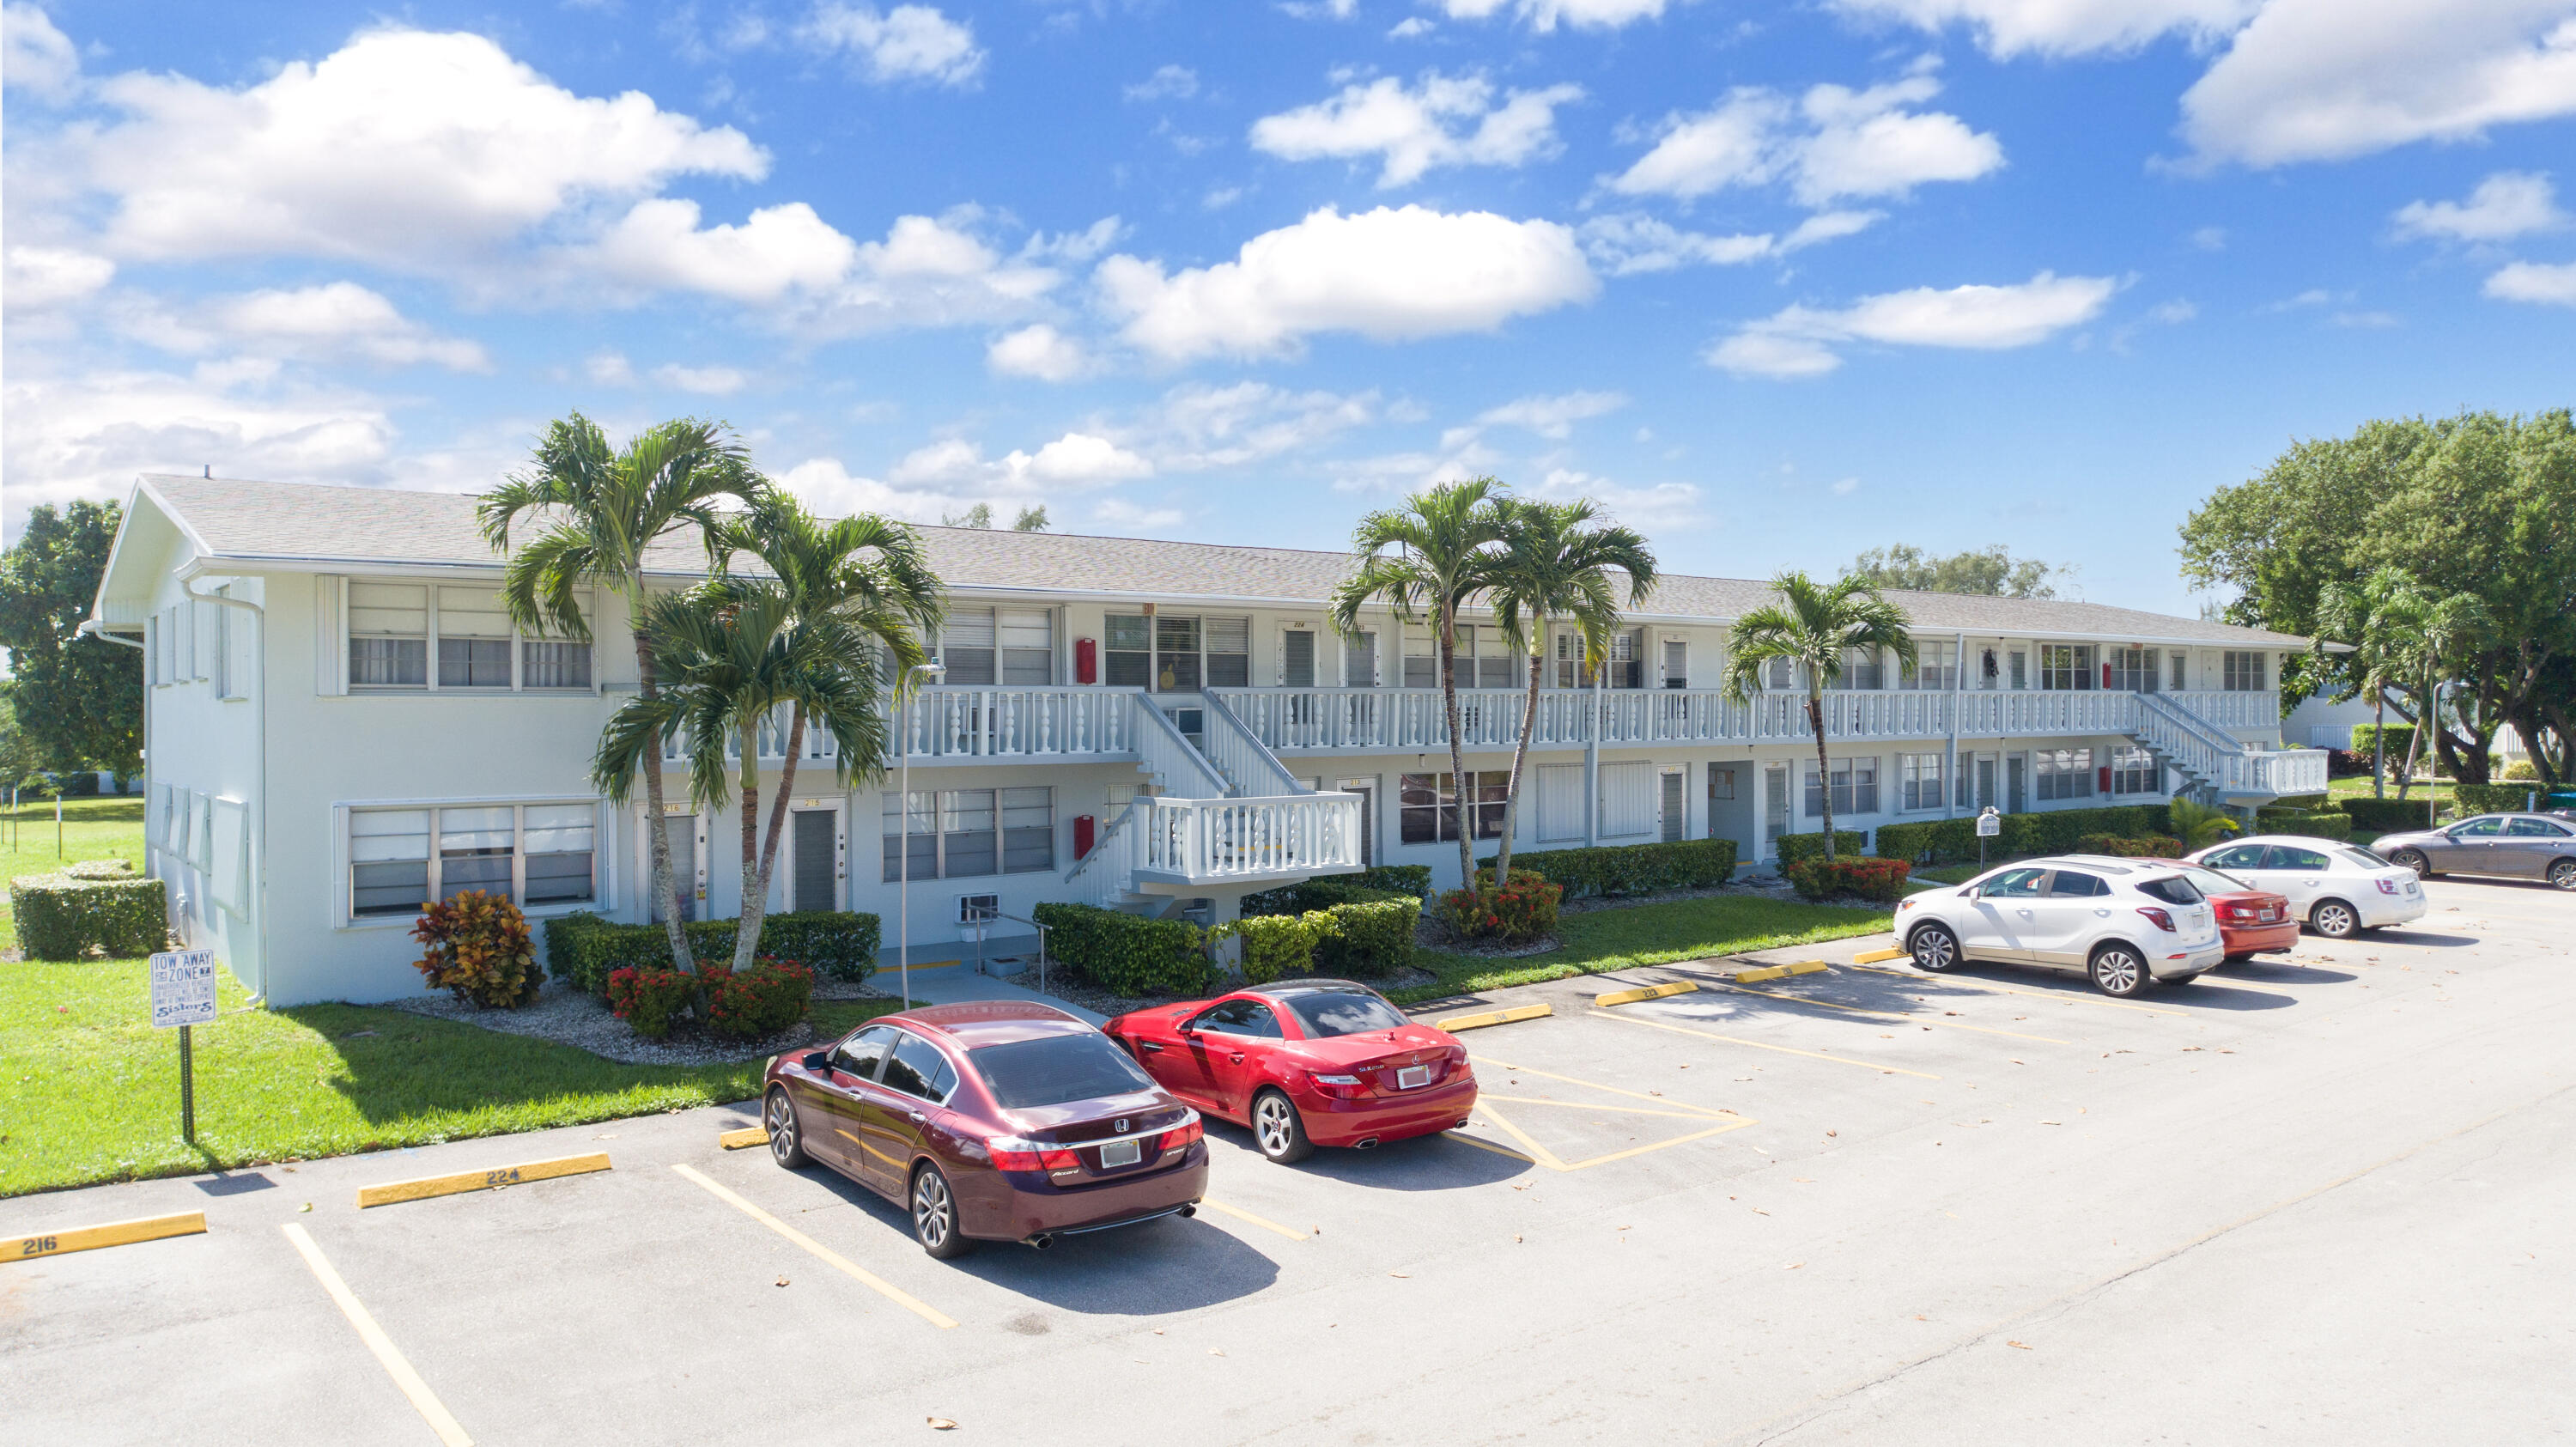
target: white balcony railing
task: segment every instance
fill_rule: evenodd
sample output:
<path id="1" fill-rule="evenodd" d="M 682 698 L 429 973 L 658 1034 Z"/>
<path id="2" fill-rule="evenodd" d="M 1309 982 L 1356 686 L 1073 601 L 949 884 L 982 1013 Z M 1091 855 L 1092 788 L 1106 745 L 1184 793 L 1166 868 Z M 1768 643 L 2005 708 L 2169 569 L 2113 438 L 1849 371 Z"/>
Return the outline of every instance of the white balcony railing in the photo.
<path id="1" fill-rule="evenodd" d="M 910 703 L 906 746 L 915 761 L 966 758 L 1001 759 L 1080 759 L 1133 756 L 1137 748 L 1134 692 L 1072 687 L 993 688 L 938 686 L 921 689 Z"/>
<path id="2" fill-rule="evenodd" d="M 1133 858 L 1142 876 L 1191 886 L 1360 869 L 1361 800 L 1358 795 L 1335 792 L 1264 798 L 1186 799 L 1159 797 L 1138 800 L 1141 831 Z"/>

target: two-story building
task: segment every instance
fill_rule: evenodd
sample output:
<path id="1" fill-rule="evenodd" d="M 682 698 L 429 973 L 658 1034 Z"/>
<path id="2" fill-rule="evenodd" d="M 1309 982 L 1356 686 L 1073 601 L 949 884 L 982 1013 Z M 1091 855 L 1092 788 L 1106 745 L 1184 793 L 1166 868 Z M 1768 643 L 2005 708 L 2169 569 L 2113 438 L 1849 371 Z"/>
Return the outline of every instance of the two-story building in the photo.
<path id="1" fill-rule="evenodd" d="M 846 782 L 822 739 L 800 760 L 770 909 L 869 909 L 893 925 L 907 874 L 914 944 L 946 944 L 979 908 L 1021 915 L 1048 899 L 1228 914 L 1243 892 L 1377 862 L 1421 862 L 1454 885 L 1457 830 L 1497 838 L 1526 675 L 1485 616 L 1462 626 L 1460 668 L 1467 777 L 1453 778 L 1431 637 L 1380 612 L 1353 634 L 1333 629 L 1325 600 L 1352 563 L 1343 552 L 932 527 L 923 531 L 950 610 L 935 652 L 946 673 L 902 711 L 899 756 Z M 138 481 L 89 626 L 145 652 L 149 867 L 168 882 L 174 926 L 273 1003 L 387 999 L 419 990 L 408 932 L 420 901 L 475 888 L 507 893 L 535 919 L 580 908 L 635 922 L 651 918 L 642 807 L 609 808 L 587 778 L 601 724 L 638 678 L 622 603 L 593 597 L 591 644 L 518 631 L 495 598 L 501 571 L 465 496 L 154 475 Z M 1719 690 L 1728 623 L 1769 595 L 1762 582 L 1669 575 L 1597 659 L 1562 629 L 1548 639 L 1518 849 L 1724 836 L 1758 863 L 1783 833 L 1816 830 L 1828 799 L 1838 826 L 2166 799 L 2181 789 L 2240 806 L 2326 787 L 2322 754 L 2282 748 L 2275 679 L 2301 638 L 2088 603 L 1896 593 L 1918 636 L 1918 664 L 1854 657 L 1826 699 L 1829 763 L 1819 770 L 1799 678 L 1780 668 L 1748 704 Z M 684 910 L 702 918 L 735 914 L 740 874 L 734 810 L 692 807 L 678 757 L 665 767 Z M 705 573 L 701 548 L 672 540 L 651 558 L 656 586 L 684 587 Z M 783 727 L 754 744 L 774 756 Z"/>

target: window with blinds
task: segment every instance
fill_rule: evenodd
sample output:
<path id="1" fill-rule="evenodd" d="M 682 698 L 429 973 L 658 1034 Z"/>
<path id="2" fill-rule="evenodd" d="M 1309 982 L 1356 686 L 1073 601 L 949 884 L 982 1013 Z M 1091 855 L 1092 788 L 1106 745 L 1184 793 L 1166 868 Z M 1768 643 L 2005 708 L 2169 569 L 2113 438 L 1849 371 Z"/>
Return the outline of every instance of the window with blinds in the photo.
<path id="1" fill-rule="evenodd" d="M 1052 788 L 1040 786 L 981 790 L 914 791 L 910 801 L 910 819 L 906 820 L 902 794 L 882 794 L 884 880 L 954 878 L 1053 870 L 1055 861 Z"/>
<path id="2" fill-rule="evenodd" d="M 1281 639 L 1280 682 L 1284 688 L 1307 689 L 1316 687 L 1316 633 L 1300 629 L 1282 632 Z"/>
<path id="3" fill-rule="evenodd" d="M 997 684 L 999 675 L 995 610 L 990 608 L 959 608 L 949 613 L 943 622 L 939 642 L 939 658 L 947 670 L 943 682 L 950 686 L 987 687 Z"/>
<path id="4" fill-rule="evenodd" d="M 1662 645 L 1662 685 L 1667 689 L 1685 689 L 1689 687 L 1688 646 L 1684 639 L 1666 638 Z"/>
<path id="5" fill-rule="evenodd" d="M 1948 691 L 1958 686 L 1958 648 L 1956 642 L 1918 640 L 1916 662 L 1902 673 L 1900 686 L 1911 689 Z"/>
<path id="6" fill-rule="evenodd" d="M 1456 624 L 1456 642 L 1453 656 L 1456 682 L 1460 688 L 1502 689 L 1515 686 L 1518 660 L 1508 648 L 1499 629 L 1491 624 Z M 1403 630 L 1403 686 L 1409 688 L 1435 688 L 1439 686 L 1437 635 L 1427 624 L 1406 624 Z"/>
<path id="7" fill-rule="evenodd" d="M 511 687 L 513 627 L 496 591 L 443 584 L 438 589 L 437 639 L 438 681 L 441 689 L 507 689 Z"/>
<path id="8" fill-rule="evenodd" d="M 592 687 L 592 645 L 561 636 L 520 630 L 513 624 L 496 590 L 472 586 L 351 580 L 348 585 L 345 631 L 348 645 L 347 685 L 352 689 L 527 690 L 586 690 Z"/>
<path id="9" fill-rule="evenodd" d="M 1765 660 L 1763 667 L 1763 687 L 1767 690 L 1794 690 L 1797 686 L 1797 667 L 1794 660 L 1783 657 L 1775 657 Z"/>
<path id="10" fill-rule="evenodd" d="M 587 903 L 595 900 L 597 807 L 592 801 L 539 804 L 475 804 L 410 808 L 352 809 L 348 815 L 349 913 L 355 918 L 411 915 L 430 899 L 448 900 L 477 889 L 528 908 Z"/>
<path id="11" fill-rule="evenodd" d="M 1207 687 L 1240 688 L 1249 687 L 1250 617 L 1211 617 L 1204 620 L 1205 678 Z"/>
<path id="12" fill-rule="evenodd" d="M 1149 687 L 1152 682 L 1153 619 L 1145 616 L 1108 614 L 1105 619 L 1104 679 L 1112 687 Z"/>
<path id="13" fill-rule="evenodd" d="M 427 684 L 428 614 L 427 585 L 352 582 L 348 589 L 349 683 L 351 687 L 422 687 Z"/>
<path id="14" fill-rule="evenodd" d="M 1844 690 L 1879 690 L 1884 688 L 1886 676 L 1882 653 L 1874 649 L 1846 649 L 1843 654 L 1841 675 L 1831 686 Z"/>
<path id="15" fill-rule="evenodd" d="M 1378 635 L 1373 631 L 1363 631 L 1344 636 L 1344 686 L 1358 688 L 1372 688 L 1378 686 L 1379 680 L 1377 659 Z"/>
<path id="16" fill-rule="evenodd" d="M 1044 687 L 1053 685 L 1055 652 L 1052 613 L 1043 609 L 1001 609 L 996 612 L 996 634 L 1001 657 L 1001 683 L 1016 687 Z"/>

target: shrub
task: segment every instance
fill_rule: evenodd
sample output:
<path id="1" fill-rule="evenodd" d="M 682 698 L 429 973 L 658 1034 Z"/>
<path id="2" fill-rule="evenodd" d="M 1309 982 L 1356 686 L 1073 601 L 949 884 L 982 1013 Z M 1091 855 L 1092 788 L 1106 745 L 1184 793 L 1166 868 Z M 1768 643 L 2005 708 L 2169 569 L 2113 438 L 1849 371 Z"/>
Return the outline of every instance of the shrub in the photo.
<path id="1" fill-rule="evenodd" d="M 2352 751 L 2367 758 L 2374 752 L 2374 733 L 2384 740 L 2384 753 L 2387 764 L 2392 772 L 2403 767 L 2414 732 L 2413 726 L 2405 724 L 2374 725 L 2362 724 L 2353 726 L 2351 738 Z"/>
<path id="2" fill-rule="evenodd" d="M 1854 897 L 1881 902 L 1893 902 L 1902 896 L 1911 867 L 1906 861 L 1879 857 L 1850 857 L 1829 861 L 1819 858 L 1799 860 L 1786 866 L 1785 872 L 1801 898 L 1817 901 L 1838 897 Z"/>
<path id="3" fill-rule="evenodd" d="M 2000 833 L 1988 843 L 1988 858 L 2075 850 L 2087 836 L 2104 835 L 2130 839 L 2176 835 L 2165 803 L 2000 815 Z M 1884 825 L 1876 831 L 1876 855 L 1928 866 L 1974 861 L 1979 858 L 1974 816 Z M 1797 857 L 1808 857 L 1819 852 L 1811 843 Z M 1818 835 L 1790 836 L 1814 842 Z"/>
<path id="4" fill-rule="evenodd" d="M 2461 783 L 2453 786 L 2453 796 L 2462 814 L 2474 814 L 2523 810 L 2534 791 L 2546 795 L 2550 791 L 2535 784 L 2497 784 L 2481 785 Z"/>
<path id="5" fill-rule="evenodd" d="M 446 989 L 459 1001 L 469 1000 L 483 1008 L 515 1008 L 535 1001 L 545 979 L 536 962 L 531 935 L 523 914 L 507 897 L 469 889 L 451 899 L 426 903 L 411 933 L 427 950 L 414 966 L 424 975 L 427 989 Z"/>
<path id="6" fill-rule="evenodd" d="M 2350 750 L 2326 749 L 2329 777 L 2334 778 L 2368 776 L 2372 771 L 2372 761 L 2369 754 Z"/>
<path id="7" fill-rule="evenodd" d="M 1737 847 L 1732 839 L 1720 838 L 1623 846 L 1608 846 L 1516 853 L 1513 858 L 1515 876 L 1525 869 L 1560 886 L 1563 898 L 1617 897 L 1723 884 L 1733 876 Z M 1481 869 L 1489 871 L 1496 861 L 1490 857 L 1479 861 Z"/>
<path id="8" fill-rule="evenodd" d="M 1328 907 L 1333 904 L 1395 896 L 1423 899 L 1431 892 L 1432 868 L 1424 865 L 1381 865 L 1354 873 L 1328 876 L 1242 896 L 1239 912 L 1245 917 L 1301 914 Z"/>
<path id="9" fill-rule="evenodd" d="M 1087 905 L 1049 902 L 1037 905 L 1032 916 L 1048 927 L 1049 954 L 1102 988 L 1124 996 L 1178 996 L 1204 993 L 1215 986 L 1219 973 L 1204 954 L 1201 931 L 1185 921 L 1145 917 Z"/>
<path id="10" fill-rule="evenodd" d="M 1334 876 L 1334 878 L 1370 889 L 1404 894 L 1416 899 L 1426 898 L 1432 891 L 1433 869 L 1427 865 L 1378 865 L 1351 876 Z"/>
<path id="11" fill-rule="evenodd" d="M 2419 796 L 2411 799 L 2350 798 L 2339 800 L 2340 811 L 2347 816 L 2354 836 L 2369 839 L 2382 834 L 2427 828 L 2427 811 L 2423 798 Z"/>
<path id="12" fill-rule="evenodd" d="M 615 1016 L 626 1021 L 637 1035 L 658 1039 L 668 1035 L 674 1017 L 695 1000 L 699 979 L 664 965 L 618 967 L 605 977 L 603 993 Z"/>
<path id="13" fill-rule="evenodd" d="M 1480 871 L 1475 888 L 1450 891 L 1442 894 L 1439 919 L 1443 928 L 1453 937 L 1469 940 L 1490 940 L 1506 945 L 1526 944 L 1552 933 L 1558 921 L 1565 888 L 1533 871 L 1513 870 L 1507 882 L 1498 887 L 1490 870 Z"/>
<path id="14" fill-rule="evenodd" d="M 673 966 L 664 925 L 619 924 L 584 910 L 547 920 L 544 929 L 547 967 L 555 977 L 572 979 L 578 987 L 596 996 L 604 993 L 608 976 L 621 967 Z M 765 917 L 761 939 L 765 953 L 796 960 L 834 980 L 864 980 L 872 971 L 881 928 L 876 915 L 856 912 L 788 912 Z M 708 920 L 684 925 L 694 958 L 700 961 L 727 961 L 733 952 L 737 920 Z"/>
<path id="15" fill-rule="evenodd" d="M 2131 858 L 2177 858 L 2184 852 L 2182 842 L 2171 835 L 2151 835 L 2138 838 L 2127 838 L 2106 834 L 2083 835 L 2077 842 L 2076 852 Z"/>
<path id="16" fill-rule="evenodd" d="M 1419 898 L 1391 896 L 1367 901 L 1353 901 L 1332 905 L 1328 911 L 1336 923 L 1336 933 L 1318 943 L 1315 966 L 1325 975 L 1384 976 L 1410 967 L 1414 960 L 1417 928 L 1424 904 Z"/>
<path id="17" fill-rule="evenodd" d="M 1803 834 L 1785 834 L 1776 841 L 1778 859 L 1783 869 L 1796 862 L 1812 858 L 1821 859 L 1825 850 L 1822 831 Z M 1864 852 L 1865 836 L 1859 831 L 1836 830 L 1835 846 L 1838 856 L 1858 856 Z"/>
<path id="18" fill-rule="evenodd" d="M 881 941 L 881 918 L 868 912 L 804 911 L 768 915 L 763 922 L 759 943 L 762 956 L 797 961 L 810 971 L 841 982 L 861 982 L 870 976 Z M 726 951 L 732 948 L 732 928 L 726 928 Z"/>
<path id="19" fill-rule="evenodd" d="M 124 880 L 136 877 L 133 861 L 111 857 L 110 859 L 78 861 L 64 866 L 57 872 L 66 877 L 83 880 Z"/>
<path id="20" fill-rule="evenodd" d="M 2538 782 L 2539 775 L 2535 764 L 2528 759 L 2515 759 L 2506 763 L 2496 776 L 2498 780 L 2506 782 L 2529 781 Z"/>
<path id="21" fill-rule="evenodd" d="M 707 994 L 707 1026 L 718 1033 L 740 1039 L 756 1039 L 780 1032 L 804 1018 L 814 985 L 814 972 L 799 962 L 761 956 L 750 969 L 736 974 L 724 965 L 708 964 L 700 969 Z"/>
<path id="22" fill-rule="evenodd" d="M 1247 916 L 1210 932 L 1210 939 L 1239 938 L 1243 943 L 1242 973 L 1249 984 L 1263 984 L 1313 973 L 1317 945 L 1339 934 L 1339 922 L 1329 910 L 1316 910 L 1294 915 Z"/>
<path id="23" fill-rule="evenodd" d="M 128 876 L 100 879 L 75 877 L 65 873 L 14 878 L 10 884 L 11 908 L 25 958 L 40 960 L 77 960 L 98 949 L 110 958 L 137 958 L 166 948 L 168 941 L 166 898 L 163 880 Z"/>
<path id="24" fill-rule="evenodd" d="M 2304 836 L 2337 841 L 2348 841 L 2353 835 L 2353 818 L 2342 810 L 2266 813 L 2258 814 L 2257 825 L 2258 832 Z"/>

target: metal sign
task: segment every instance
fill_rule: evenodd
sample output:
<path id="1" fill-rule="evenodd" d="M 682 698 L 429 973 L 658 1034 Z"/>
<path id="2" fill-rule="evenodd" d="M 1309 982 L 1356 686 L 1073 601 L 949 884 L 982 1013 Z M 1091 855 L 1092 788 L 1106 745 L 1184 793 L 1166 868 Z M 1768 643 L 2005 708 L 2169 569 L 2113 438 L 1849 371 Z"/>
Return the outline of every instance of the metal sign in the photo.
<path id="1" fill-rule="evenodd" d="M 211 950 L 154 953 L 150 958 L 150 1009 L 152 1026 L 168 1028 L 213 1023 L 217 1018 L 216 960 Z"/>
<path id="2" fill-rule="evenodd" d="M 1996 809 L 1990 806 L 1979 815 L 1975 822 L 1975 832 L 1978 838 L 2000 837 L 2000 816 Z"/>

